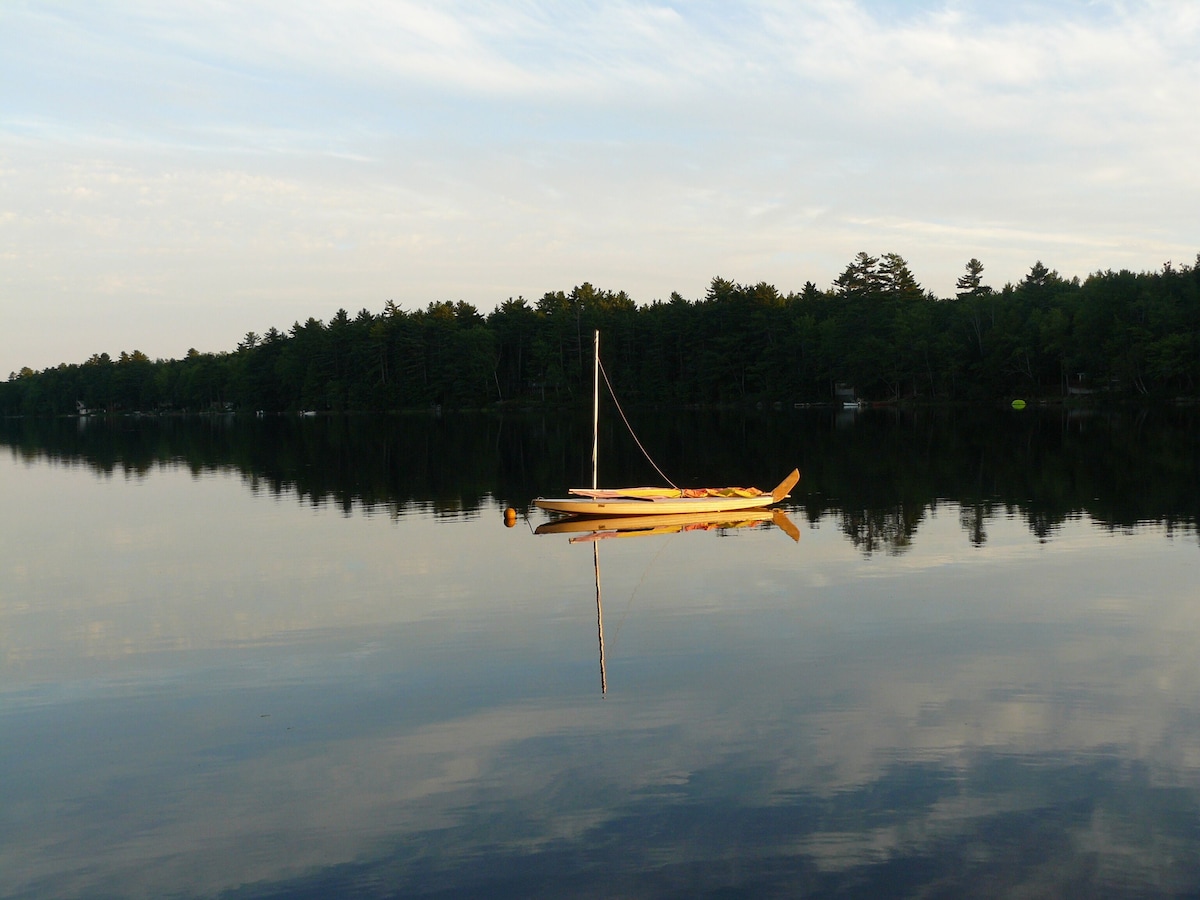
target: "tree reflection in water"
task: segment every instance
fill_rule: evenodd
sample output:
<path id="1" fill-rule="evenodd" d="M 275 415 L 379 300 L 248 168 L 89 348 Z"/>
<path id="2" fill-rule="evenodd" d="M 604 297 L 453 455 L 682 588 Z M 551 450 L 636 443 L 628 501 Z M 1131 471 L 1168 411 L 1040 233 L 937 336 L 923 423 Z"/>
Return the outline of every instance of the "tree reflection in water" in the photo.
<path id="1" fill-rule="evenodd" d="M 1064 522 L 1084 516 L 1107 528 L 1122 529 L 1152 523 L 1194 535 L 1200 507 L 1200 413 L 1187 407 L 1124 411 L 1052 410 L 881 409 L 847 414 L 820 410 L 754 412 L 643 412 L 635 427 L 683 487 L 718 482 L 756 484 L 799 461 L 803 476 L 787 505 L 814 524 L 832 518 L 851 542 L 865 553 L 903 554 L 913 545 L 927 516 L 947 501 L 957 504 L 966 538 L 978 547 L 987 541 L 987 524 L 1000 516 L 1019 516 L 1040 540 L 1050 541 Z M 0 420 L 0 441 L 21 456 L 83 464 L 105 473 L 143 474 L 156 466 L 185 466 L 193 471 L 236 470 L 253 490 L 293 494 L 312 504 L 334 503 L 348 513 L 357 506 L 399 514 L 415 508 L 447 516 L 476 515 L 491 501 L 528 511 L 531 497 L 564 490 L 584 477 L 587 421 L 567 413 L 390 415 Z M 656 478 L 619 428 L 601 433 L 601 458 L 613 461 L 606 477 L 617 483 L 653 483 Z"/>

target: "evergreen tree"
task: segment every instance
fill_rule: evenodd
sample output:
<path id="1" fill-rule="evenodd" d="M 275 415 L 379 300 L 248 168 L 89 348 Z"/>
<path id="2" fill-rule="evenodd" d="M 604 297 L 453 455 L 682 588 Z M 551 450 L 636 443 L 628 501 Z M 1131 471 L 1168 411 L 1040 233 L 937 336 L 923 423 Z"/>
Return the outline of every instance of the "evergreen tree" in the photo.
<path id="1" fill-rule="evenodd" d="M 992 288 L 982 283 L 983 264 L 976 258 L 971 258 L 966 265 L 966 271 L 964 275 L 959 277 L 956 282 L 957 296 L 960 300 L 970 298 L 989 295 L 993 292 Z"/>
<path id="2" fill-rule="evenodd" d="M 860 251 L 855 258 L 835 280 L 833 290 L 837 295 L 848 298 L 860 297 L 878 292 L 882 286 L 881 275 L 878 268 L 879 258 L 871 256 L 864 251 Z"/>

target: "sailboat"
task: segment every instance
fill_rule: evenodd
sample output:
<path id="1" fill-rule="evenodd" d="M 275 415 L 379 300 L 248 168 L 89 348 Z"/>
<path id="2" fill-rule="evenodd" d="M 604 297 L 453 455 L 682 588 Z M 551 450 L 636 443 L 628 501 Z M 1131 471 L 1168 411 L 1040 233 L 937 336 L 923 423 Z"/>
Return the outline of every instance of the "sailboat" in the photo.
<path id="1" fill-rule="evenodd" d="M 798 468 L 794 470 L 769 492 L 752 487 L 728 487 L 689 489 L 653 487 L 597 488 L 597 465 L 599 406 L 599 379 L 600 373 L 599 330 L 594 336 L 592 488 L 570 488 L 571 498 L 535 498 L 533 504 L 546 511 L 588 516 L 626 516 L 708 514 L 760 509 L 776 504 L 787 497 L 800 478 Z"/>

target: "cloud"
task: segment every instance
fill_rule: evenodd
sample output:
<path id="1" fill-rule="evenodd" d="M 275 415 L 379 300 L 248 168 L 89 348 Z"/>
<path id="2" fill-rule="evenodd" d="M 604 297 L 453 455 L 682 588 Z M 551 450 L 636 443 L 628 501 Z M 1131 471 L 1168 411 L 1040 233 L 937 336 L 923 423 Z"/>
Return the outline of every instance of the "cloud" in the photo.
<path id="1" fill-rule="evenodd" d="M 275 320 L 281 307 L 323 317 L 338 306 L 379 308 L 388 296 L 410 305 L 460 297 L 487 309 L 508 296 L 568 287 L 587 279 L 647 301 L 676 291 L 697 297 L 714 273 L 796 289 L 807 280 L 827 285 L 858 250 L 901 252 L 927 287 L 948 294 L 966 258 L 983 258 L 993 284 L 1018 279 L 1038 257 L 1068 276 L 1110 267 L 1149 268 L 1194 257 L 1194 209 L 1200 182 L 1192 156 L 1200 141 L 1199 14 L 1188 5 L 1162 2 L 1015 4 L 757 0 L 737 4 L 475 2 L 215 3 L 180 6 L 112 0 L 86 6 L 45 4 L 0 10 L 0 170 L 0 228 L 14 260 L 0 274 L 7 297 L 42 304 L 85 302 L 92 283 L 156 284 L 163 303 L 195 310 L 178 321 L 210 320 L 212 349 Z M 62 361 L 64 331 L 48 322 L 0 347 L 0 371 Z M 148 192 L 142 201 L 107 189 L 105 204 L 54 191 L 64 172 L 125 171 Z M 243 314 L 215 320 L 204 307 L 214 292 L 237 299 Z M 163 334 L 163 352 L 199 341 Z M 213 259 L 232 259 L 226 280 L 218 278 Z M 81 176 L 74 187 L 96 191 L 92 176 Z"/>

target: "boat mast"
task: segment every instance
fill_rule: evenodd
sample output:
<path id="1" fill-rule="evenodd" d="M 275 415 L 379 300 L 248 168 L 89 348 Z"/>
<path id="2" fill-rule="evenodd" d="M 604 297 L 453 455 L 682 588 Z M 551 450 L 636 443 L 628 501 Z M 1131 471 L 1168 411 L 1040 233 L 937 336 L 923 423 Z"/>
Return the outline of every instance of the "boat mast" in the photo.
<path id="1" fill-rule="evenodd" d="M 598 329 L 594 332 L 594 356 L 593 379 L 594 394 L 593 411 L 593 437 L 592 460 L 592 490 L 597 489 L 598 427 L 599 399 L 599 347 L 600 333 Z"/>

